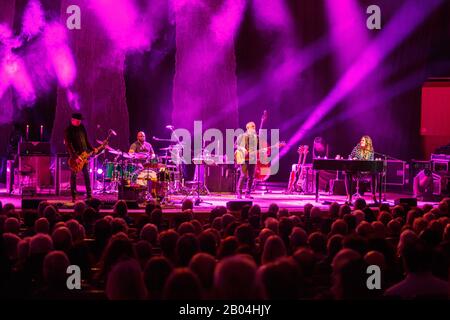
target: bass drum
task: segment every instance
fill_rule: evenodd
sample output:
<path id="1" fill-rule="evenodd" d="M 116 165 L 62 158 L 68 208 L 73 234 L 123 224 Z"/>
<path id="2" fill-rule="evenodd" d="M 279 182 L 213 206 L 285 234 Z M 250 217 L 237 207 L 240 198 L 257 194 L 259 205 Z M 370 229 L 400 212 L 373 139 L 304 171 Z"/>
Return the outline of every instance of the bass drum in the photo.
<path id="1" fill-rule="evenodd" d="M 157 174 L 158 173 L 153 170 L 149 169 L 143 169 L 135 174 L 133 178 L 133 183 L 141 186 L 148 186 L 149 182 L 156 182 L 157 180 Z"/>

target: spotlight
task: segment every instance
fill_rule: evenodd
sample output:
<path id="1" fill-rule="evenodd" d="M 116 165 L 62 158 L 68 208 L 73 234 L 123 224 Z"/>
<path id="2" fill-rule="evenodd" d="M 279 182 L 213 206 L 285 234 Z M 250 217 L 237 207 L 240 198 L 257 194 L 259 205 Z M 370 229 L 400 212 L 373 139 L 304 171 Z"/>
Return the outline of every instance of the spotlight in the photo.
<path id="1" fill-rule="evenodd" d="M 6 72 L 11 75 L 17 73 L 19 67 L 17 61 L 14 59 L 12 58 L 7 60 L 4 67 Z"/>
<path id="2" fill-rule="evenodd" d="M 100 175 L 104 174 L 103 173 L 103 169 L 102 168 L 98 168 L 97 170 L 97 174 Z"/>

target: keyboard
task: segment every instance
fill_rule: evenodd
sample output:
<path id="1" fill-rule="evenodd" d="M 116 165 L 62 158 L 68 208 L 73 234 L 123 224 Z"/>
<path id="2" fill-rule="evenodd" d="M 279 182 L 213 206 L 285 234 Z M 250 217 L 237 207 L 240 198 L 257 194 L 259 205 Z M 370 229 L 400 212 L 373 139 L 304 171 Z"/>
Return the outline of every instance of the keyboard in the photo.
<path id="1" fill-rule="evenodd" d="M 313 170 L 331 170 L 351 172 L 364 172 L 381 173 L 383 170 L 383 160 L 351 160 L 321 159 L 313 159 Z"/>

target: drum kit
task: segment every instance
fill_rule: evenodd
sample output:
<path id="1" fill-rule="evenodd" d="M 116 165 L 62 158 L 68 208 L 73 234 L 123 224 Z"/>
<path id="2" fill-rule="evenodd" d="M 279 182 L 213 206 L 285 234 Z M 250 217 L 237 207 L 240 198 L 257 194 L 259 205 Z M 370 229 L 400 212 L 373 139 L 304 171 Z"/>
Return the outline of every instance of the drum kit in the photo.
<path id="1" fill-rule="evenodd" d="M 96 171 L 98 175 L 97 183 L 97 187 L 94 192 L 97 194 L 112 194 L 116 193 L 120 194 L 119 190 L 127 189 L 135 190 L 138 195 L 138 201 L 144 202 L 155 198 L 160 204 L 170 204 L 174 203 L 170 199 L 170 195 L 185 195 L 183 200 L 189 197 L 195 197 L 196 206 L 202 202 L 200 194 L 209 194 L 206 184 L 204 174 L 200 170 L 203 164 L 211 165 L 212 157 L 208 154 L 202 156 L 194 157 L 193 161 L 196 167 L 194 181 L 186 181 L 186 187 L 182 171 L 182 167 L 187 164 L 182 156 L 183 152 L 183 145 L 177 137 L 173 126 L 165 126 L 172 131 L 172 133 L 176 140 L 153 137 L 153 140 L 169 144 L 169 147 L 159 149 L 160 155 L 153 155 L 149 153 L 130 153 L 115 149 L 108 145 L 102 153 L 104 155 L 102 164 L 98 165 L 100 162 L 97 155 L 97 166 Z M 115 157 L 107 157 L 108 153 Z M 201 154 L 206 153 L 206 150 L 202 150 Z"/>
<path id="2" fill-rule="evenodd" d="M 163 153 L 162 155 L 152 155 L 149 153 L 129 153 L 107 146 L 105 152 L 105 157 L 103 163 L 97 166 L 97 173 L 100 175 L 98 183 L 99 188 L 94 192 L 97 194 L 112 194 L 119 193 L 120 186 L 134 187 L 138 190 L 146 189 L 146 191 L 141 201 L 156 199 L 162 204 L 166 204 L 170 203 L 169 195 L 184 194 L 183 183 L 179 165 L 175 164 L 176 160 L 171 153 L 177 152 L 177 146 L 172 146 L 160 149 Z M 108 153 L 115 156 L 112 160 L 107 160 L 106 153 Z"/>

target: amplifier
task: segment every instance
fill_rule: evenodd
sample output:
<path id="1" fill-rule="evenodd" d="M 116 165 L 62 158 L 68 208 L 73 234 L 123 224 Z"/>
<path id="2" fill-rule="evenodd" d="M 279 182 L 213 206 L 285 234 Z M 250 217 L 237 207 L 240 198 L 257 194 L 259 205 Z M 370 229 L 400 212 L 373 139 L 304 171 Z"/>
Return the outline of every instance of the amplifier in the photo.
<path id="1" fill-rule="evenodd" d="M 433 160 L 432 161 L 432 171 L 437 172 L 449 172 L 449 161 Z"/>
<path id="2" fill-rule="evenodd" d="M 205 182 L 207 187 L 209 191 L 216 192 L 234 192 L 235 188 L 236 180 L 236 170 L 233 165 L 222 164 L 224 165 L 209 166 L 205 166 Z"/>
<path id="3" fill-rule="evenodd" d="M 39 142 L 20 142 L 18 147 L 18 151 L 19 155 L 50 155 L 51 153 L 51 144 L 48 142 L 41 142 L 37 141 Z"/>
<path id="4" fill-rule="evenodd" d="M 139 186 L 119 186 L 118 200 L 125 200 L 139 202 L 143 202 L 145 199 L 145 194 L 147 190 L 147 187 Z M 127 208 L 131 209 L 130 207 Z"/>
<path id="5" fill-rule="evenodd" d="M 443 161 L 450 162 L 450 155 L 446 154 L 431 154 L 431 160 L 434 161 L 434 160 L 439 161 Z"/>
<path id="6" fill-rule="evenodd" d="M 68 196 L 70 193 L 70 179 L 71 171 L 68 164 L 68 154 L 57 154 L 56 161 L 56 194 L 59 195 L 63 194 Z M 77 175 L 76 183 L 77 187 L 77 193 L 86 192 L 83 174 L 80 171 Z M 95 174 L 94 169 L 94 161 L 90 161 L 89 166 L 90 180 L 93 191 L 94 187 L 93 188 Z"/>
<path id="7" fill-rule="evenodd" d="M 14 171 L 14 189 L 18 189 L 20 193 L 26 192 L 24 191 L 28 189 L 30 193 L 39 193 L 43 191 L 49 192 L 54 189 L 54 181 L 53 177 L 54 169 L 52 165 L 52 156 L 41 155 L 25 156 L 22 155 L 18 157 L 19 165 Z"/>
<path id="8" fill-rule="evenodd" d="M 405 161 L 397 160 L 387 160 L 386 175 L 386 184 L 389 185 L 396 185 L 403 186 L 406 182 L 406 176 L 407 178 L 406 170 L 407 166 Z"/>
<path id="9" fill-rule="evenodd" d="M 423 170 L 428 169 L 432 170 L 432 166 L 430 161 L 426 161 L 416 160 L 412 159 L 406 166 L 406 167 L 409 172 L 407 176 L 406 183 L 407 188 L 409 191 L 413 191 L 413 183 L 414 177 L 415 177 Z"/>
<path id="10" fill-rule="evenodd" d="M 226 203 L 226 206 L 229 211 L 238 211 L 242 210 L 243 207 L 247 205 L 252 207 L 253 203 L 252 201 L 240 200 L 231 200 Z"/>

